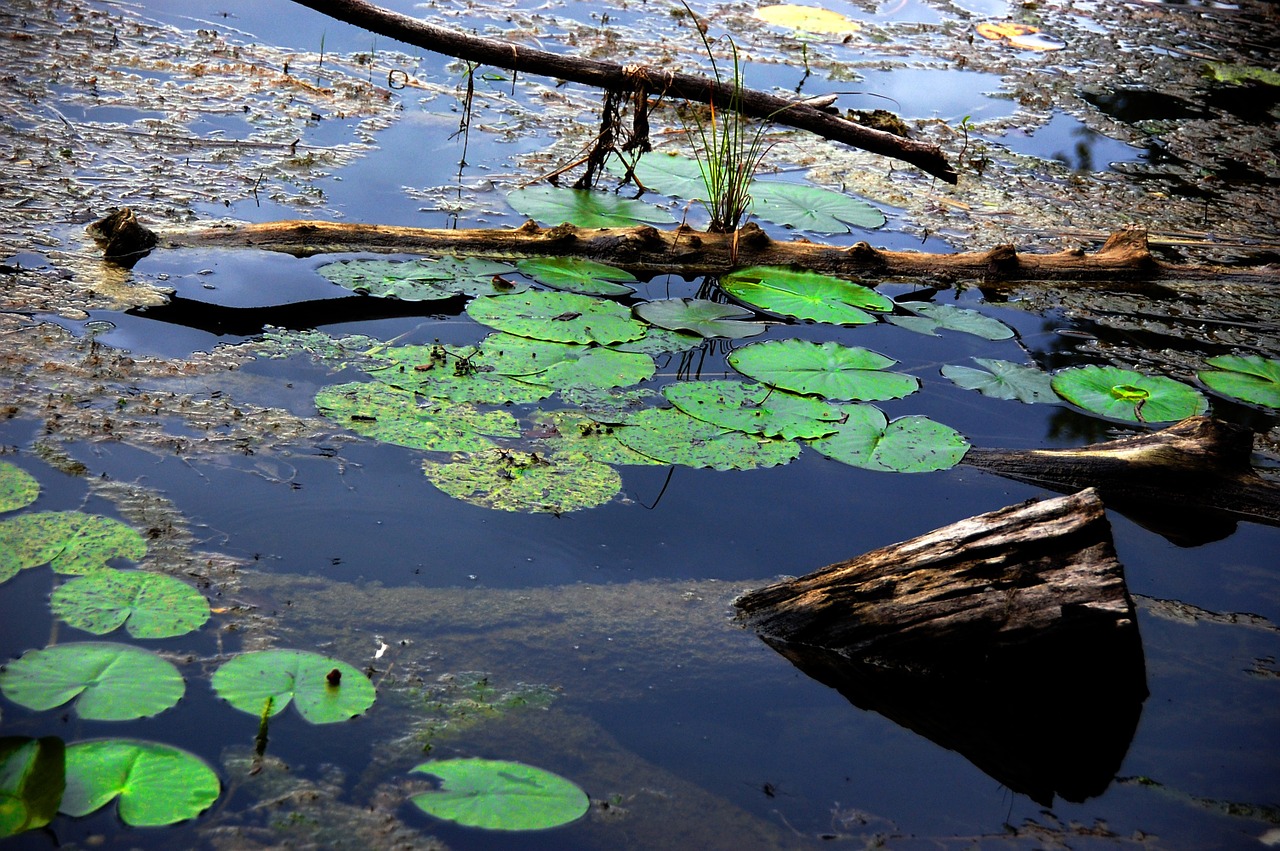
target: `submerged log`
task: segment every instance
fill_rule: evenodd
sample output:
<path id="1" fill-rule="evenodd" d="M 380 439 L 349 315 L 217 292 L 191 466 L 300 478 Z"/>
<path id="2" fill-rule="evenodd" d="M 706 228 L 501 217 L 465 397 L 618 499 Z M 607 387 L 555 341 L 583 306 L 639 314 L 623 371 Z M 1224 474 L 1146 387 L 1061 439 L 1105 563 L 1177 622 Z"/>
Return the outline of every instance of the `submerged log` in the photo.
<path id="1" fill-rule="evenodd" d="M 1112 544 L 1102 502 L 1088 489 L 1076 495 L 1005 508 L 741 596 L 735 603 L 738 619 L 808 675 L 841 691 L 854 705 L 873 710 L 961 754 L 1002 783 L 1046 805 L 1057 795 L 1076 802 L 1101 793 L 1113 778 L 1131 741 L 1146 693 L 1144 661 L 1134 611 Z"/>
<path id="2" fill-rule="evenodd" d="M 1130 228 L 1113 234 L 1098 251 L 1090 253 L 1075 248 L 1051 254 L 1024 253 L 1007 244 L 987 251 L 941 254 L 879 250 L 862 241 L 848 248 L 800 241 L 778 241 L 751 222 L 732 235 L 702 232 L 686 226 L 664 230 L 649 226 L 588 229 L 566 224 L 544 229 L 531 222 L 512 230 L 470 229 L 431 229 L 369 224 L 295 220 L 252 224 L 213 225 L 197 229 L 167 230 L 157 235 L 160 248 L 256 248 L 303 256 L 340 252 L 368 252 L 422 254 L 461 254 L 477 257 L 576 256 L 603 261 L 639 274 L 670 273 L 717 276 L 748 265 L 793 265 L 831 274 L 963 278 L 993 283 L 1008 281 L 1074 281 L 1102 283 L 1109 289 L 1148 289 L 1161 278 L 1216 281 L 1229 278 L 1280 280 L 1275 270 L 1226 269 L 1221 267 L 1162 263 L 1151 256 L 1144 228 Z"/>

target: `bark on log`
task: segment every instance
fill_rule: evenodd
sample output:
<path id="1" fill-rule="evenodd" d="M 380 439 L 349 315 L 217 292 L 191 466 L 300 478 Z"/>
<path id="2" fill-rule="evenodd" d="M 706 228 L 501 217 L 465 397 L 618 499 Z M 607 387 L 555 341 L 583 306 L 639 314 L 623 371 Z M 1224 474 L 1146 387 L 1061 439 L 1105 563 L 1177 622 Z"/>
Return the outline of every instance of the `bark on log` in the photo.
<path id="1" fill-rule="evenodd" d="M 294 0 L 300 4 L 334 18 L 402 42 L 453 57 L 523 73 L 566 80 L 613 91 L 650 93 L 727 107 L 737 96 L 745 115 L 813 132 L 823 137 L 916 165 L 926 172 L 954 184 L 959 178 L 938 147 L 867 127 L 807 103 L 752 90 L 735 93 L 732 85 L 701 76 L 673 72 L 638 64 L 626 65 L 561 55 L 508 42 L 468 35 L 390 11 L 359 0 Z"/>
<path id="2" fill-rule="evenodd" d="M 452 230 L 320 221 L 282 221 L 256 224 L 222 225 L 158 233 L 160 248 L 210 248 L 249 247 L 304 256 L 335 252 L 458 254 L 477 257 L 576 256 L 608 262 L 638 274 L 679 273 L 690 275 L 719 275 L 748 265 L 793 265 L 832 274 L 976 279 L 988 284 L 1019 281 L 1068 281 L 1103 284 L 1110 290 L 1146 290 L 1162 278 L 1185 280 L 1246 279 L 1255 282 L 1280 281 L 1280 274 L 1272 269 L 1257 270 L 1159 263 L 1150 253 L 1145 230 L 1137 227 L 1115 232 L 1096 253 L 1073 249 L 1050 254 L 1021 253 L 1009 244 L 988 251 L 941 254 L 880 250 L 864 242 L 845 248 L 807 242 L 775 240 L 752 222 L 733 234 L 706 233 L 685 226 L 664 231 L 650 226 L 589 229 L 566 224 L 544 229 L 531 222 L 515 230 Z"/>
<path id="3" fill-rule="evenodd" d="M 1230 535 L 1238 519 L 1280 526 L 1280 487 L 1256 474 L 1251 466 L 1253 435 L 1248 428 L 1205 417 L 1192 417 L 1156 432 L 1073 449 L 1015 451 L 971 448 L 963 463 L 1009 478 L 1068 493 L 1087 487 L 1096 488 L 1108 506 L 1181 545 L 1198 545 Z"/>

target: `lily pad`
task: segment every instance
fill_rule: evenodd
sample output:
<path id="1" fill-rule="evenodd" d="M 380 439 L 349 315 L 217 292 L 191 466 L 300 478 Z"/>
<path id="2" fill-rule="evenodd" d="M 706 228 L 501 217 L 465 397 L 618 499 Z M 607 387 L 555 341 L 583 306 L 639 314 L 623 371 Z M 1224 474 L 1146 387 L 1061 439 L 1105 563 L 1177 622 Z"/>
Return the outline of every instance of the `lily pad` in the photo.
<path id="1" fill-rule="evenodd" d="M 902 417 L 890 422 L 877 407 L 861 404 L 848 404 L 840 407 L 847 417 L 836 433 L 828 437 L 809 441 L 809 445 L 823 455 L 853 466 L 889 472 L 926 472 L 950 468 L 961 461 L 970 445 L 964 437 L 953 429 L 922 416 Z"/>
<path id="2" fill-rule="evenodd" d="M 616 303 L 573 293 L 555 292 L 529 292 L 520 295 L 479 298 L 469 303 L 466 310 L 470 317 L 481 324 L 509 333 L 536 339 L 578 344 L 597 343 L 602 345 L 639 339 L 645 335 L 645 326 L 634 319 L 628 309 Z"/>
<path id="3" fill-rule="evenodd" d="M 583 258 L 565 257 L 530 258 L 519 261 L 516 266 L 520 272 L 534 278 L 541 284 L 557 289 L 586 295 L 607 296 L 627 295 L 634 292 L 634 288 L 619 282 L 636 282 L 635 276 L 623 269 Z"/>
<path id="4" fill-rule="evenodd" d="M 59 737 L 45 737 L 38 739 L 23 737 L 0 737 L 0 838 L 11 836 L 49 824 L 57 814 L 65 786 L 65 744 Z"/>
<path id="5" fill-rule="evenodd" d="M 669 153 L 651 152 L 641 156 L 632 173 L 644 189 L 691 201 L 701 200 L 707 193 L 701 165 L 695 159 Z M 610 169 L 619 174 L 624 170 L 615 166 Z"/>
<path id="6" fill-rule="evenodd" d="M 861 28 L 860 24 L 840 13 L 823 8 L 790 4 L 779 4 L 756 8 L 754 15 L 764 21 L 778 26 L 815 34 L 845 34 L 855 32 Z"/>
<path id="7" fill-rule="evenodd" d="M 1053 375 L 1052 388 L 1063 398 L 1090 412 L 1125 421 L 1151 423 L 1169 422 L 1205 413 L 1209 407 L 1206 398 L 1194 388 L 1163 376 L 1149 376 L 1116 367 L 1094 365 L 1067 369 Z"/>
<path id="8" fill-rule="evenodd" d="M 90 720 L 130 720 L 155 715 L 175 705 L 185 692 L 183 679 L 173 665 L 155 654 L 130 645 L 102 642 L 60 644 L 27 652 L 0 672 L 0 689 L 7 698 L 30 709 L 42 711 L 76 700 L 76 712 L 82 718 Z"/>
<path id="9" fill-rule="evenodd" d="M 516 270 L 514 266 L 504 263 L 474 258 L 447 257 L 436 260 L 427 259 L 404 261 L 372 260 L 350 260 L 327 264 L 318 270 L 321 275 L 345 288 L 361 294 L 410 301 L 440 300 L 460 295 L 487 295 L 520 291 L 528 288 L 527 284 L 512 281 L 505 277 Z"/>
<path id="10" fill-rule="evenodd" d="M 513 376 L 531 384 L 563 390 L 579 387 L 591 387 L 605 389 L 634 385 L 651 377 L 655 370 L 653 359 L 646 354 L 623 351 L 615 347 L 588 346 L 533 339 L 499 332 L 484 339 L 480 345 L 481 355 L 475 361 L 478 369 L 491 371 L 496 374 Z"/>
<path id="11" fill-rule="evenodd" d="M 919 380 L 908 374 L 884 371 L 898 361 L 861 347 L 847 347 L 834 342 L 817 343 L 797 338 L 752 344 L 736 350 L 728 358 L 729 364 L 741 373 L 762 383 L 802 395 L 815 395 L 832 400 L 884 400 L 902 398 L 919 389 Z"/>
<path id="12" fill-rule="evenodd" d="M 769 222 L 815 233 L 832 234 L 849 233 L 852 227 L 863 229 L 875 229 L 884 225 L 887 219 L 878 209 L 865 202 L 832 190 L 806 184 L 754 181 L 750 187 L 754 213 Z"/>
<path id="13" fill-rule="evenodd" d="M 102 516 L 70 511 L 66 512 L 37 512 L 16 516 L 0 523 L 0 582 L 6 581 L 22 569 L 48 564 L 56 572 L 67 574 L 82 574 L 105 568 L 111 559 L 122 558 L 138 561 L 146 554 L 146 543 L 137 531 L 119 522 Z"/>
<path id="14" fill-rule="evenodd" d="M 755 266 L 740 270 L 723 277 L 719 282 L 722 289 L 737 299 L 765 310 L 800 319 L 833 324 L 850 325 L 867 324 L 875 321 L 875 317 L 866 311 L 884 312 L 892 310 L 893 304 L 890 299 L 867 287 L 839 278 L 809 271 L 777 266 Z"/>
<path id="15" fill-rule="evenodd" d="M 941 373 L 960 387 L 977 391 L 991 398 L 1017 400 L 1028 404 L 1043 403 L 1057 403 L 1061 400 L 1053 390 L 1050 376 L 1037 368 L 997 359 L 973 358 L 983 369 L 977 369 L 956 365 L 946 365 L 941 368 Z"/>
<path id="16" fill-rule="evenodd" d="M 671 224 L 675 221 L 669 212 L 640 201 L 600 192 L 540 185 L 515 190 L 508 195 L 508 202 L 518 212 L 536 221 L 549 225 L 567 223 L 586 228 L 626 227 L 644 223 L 655 224 Z"/>
<path id="17" fill-rule="evenodd" d="M 671 330 L 655 326 L 647 329 L 646 335 L 638 340 L 612 344 L 608 347 L 619 351 L 634 352 L 655 355 L 688 351 L 701 346 L 706 338 L 700 335 Z"/>
<path id="18" fill-rule="evenodd" d="M 364 712 L 375 702 L 376 694 L 373 685 L 361 671 L 344 662 L 307 651 L 276 649 L 244 653 L 223 664 L 212 676 L 213 690 L 236 709 L 260 717 L 270 700 L 269 715 L 275 716 L 293 702 L 304 719 L 316 725 L 344 721 Z"/>
<path id="19" fill-rule="evenodd" d="M 168 825 L 196 817 L 216 801 L 221 791 L 220 782 L 213 769 L 193 754 L 165 744 L 127 739 L 107 739 L 74 743 L 66 749 L 66 789 L 62 799 L 61 812 L 76 818 L 94 812 L 119 797 L 119 816 L 124 823 L 136 827 Z"/>
<path id="20" fill-rule="evenodd" d="M 210 617 L 209 603 L 195 588 L 171 576 L 141 571 L 102 570 L 71 580 L 54 591 L 51 601 L 52 612 L 75 628 L 99 635 L 109 633 L 124 624 L 133 638 L 150 639 L 182 635 L 201 627 Z"/>
<path id="21" fill-rule="evenodd" d="M 1220 394 L 1249 403 L 1280 409 L 1280 360 L 1264 358 L 1260 356 L 1246 356 L 1224 355 L 1208 359 L 1206 363 L 1216 369 L 1201 371 L 1197 375 L 1204 384 Z"/>
<path id="22" fill-rule="evenodd" d="M 718 470 L 742 470 L 785 465 L 800 455 L 801 447 L 793 441 L 748 434 L 698 419 L 676 408 L 648 408 L 629 417 L 624 426 L 616 430 L 617 439 L 632 450 L 658 462 L 699 468 L 706 467 Z"/>
<path id="23" fill-rule="evenodd" d="M 612 467 L 580 456 L 532 453 L 513 450 L 489 450 L 459 456 L 448 462 L 425 461 L 423 467 L 427 478 L 440 490 L 457 499 L 483 507 L 513 512 L 561 514 L 606 503 L 621 490 L 621 479 Z"/>
<path id="24" fill-rule="evenodd" d="M 906 302 L 899 305 L 915 314 L 911 316 L 889 316 L 888 321 L 914 332 L 935 336 L 939 328 L 967 333 L 989 340 L 995 341 L 1013 338 L 1015 331 L 998 320 L 971 309 L 957 307 L 952 305 L 923 302 Z"/>
<path id="25" fill-rule="evenodd" d="M 446 399 L 453 403 L 504 404 L 530 404 L 550 395 L 551 390 L 512 379 L 512 375 L 497 368 L 490 353 L 477 346 L 445 346 L 437 344 L 429 346 L 415 345 L 392 347 L 378 353 L 364 369 L 380 382 L 391 388 L 438 400 Z"/>
<path id="26" fill-rule="evenodd" d="M 387 387 L 379 383 L 353 382 L 322 388 L 316 395 L 316 405 L 321 414 L 361 435 L 386 443 L 429 451 L 473 451 L 494 445 L 485 435 L 500 437 L 517 437 L 520 429 L 513 416 L 504 411 L 481 412 L 467 405 L 454 402 L 434 401 L 421 406 L 412 393 Z M 533 392 L 534 400 L 549 395 L 550 390 L 541 393 Z"/>
<path id="27" fill-rule="evenodd" d="M 688 298 L 676 298 L 646 302 L 635 305 L 633 311 L 638 317 L 651 324 L 667 330 L 690 332 L 705 338 L 718 337 L 736 339 L 755 336 L 766 331 L 766 326 L 762 323 L 741 320 L 755 316 L 752 312 L 743 308 L 702 299 Z"/>
<path id="28" fill-rule="evenodd" d="M 427 762 L 414 767 L 411 771 L 438 777 L 441 782 L 439 789 L 413 796 L 413 803 L 428 814 L 469 827 L 514 831 L 547 829 L 575 821 L 587 812 L 590 802 L 586 793 L 567 779 L 542 769 L 516 762 L 471 758 Z"/>
<path id="29" fill-rule="evenodd" d="M 580 410 L 535 411 L 532 417 L 534 425 L 533 436 L 557 456 L 581 458 L 606 464 L 623 465 L 652 465 L 660 463 L 629 448 L 617 439 L 622 428 L 611 423 L 599 420 Z"/>
<path id="30" fill-rule="evenodd" d="M 35 501 L 39 493 L 39 485 L 37 480 L 23 469 L 7 462 L 0 461 L 0 512 L 12 511 L 26 506 Z"/>
<path id="31" fill-rule="evenodd" d="M 845 417 L 839 409 L 819 399 L 799 396 L 759 384 L 727 380 L 676 382 L 663 388 L 663 394 L 675 406 L 693 417 L 730 429 L 752 434 L 791 439 L 802 437 L 816 438 L 834 433 Z"/>

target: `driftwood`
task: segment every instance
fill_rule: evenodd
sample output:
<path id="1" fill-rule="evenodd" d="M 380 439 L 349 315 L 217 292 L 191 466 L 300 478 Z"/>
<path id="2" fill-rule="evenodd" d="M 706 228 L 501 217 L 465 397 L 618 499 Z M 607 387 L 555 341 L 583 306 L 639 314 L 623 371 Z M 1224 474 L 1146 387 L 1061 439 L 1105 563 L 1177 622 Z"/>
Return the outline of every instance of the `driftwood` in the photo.
<path id="1" fill-rule="evenodd" d="M 639 64 L 626 65 L 557 54 L 509 42 L 469 35 L 386 10 L 360 0 L 294 0 L 324 14 L 392 39 L 456 58 L 524 73 L 570 81 L 620 93 L 634 93 L 642 98 L 652 94 L 727 107 L 737 98 L 742 114 L 815 133 L 823 137 L 915 165 L 926 172 L 954 184 L 959 178 L 938 147 L 873 129 L 807 102 L 747 89 L 735 93 L 732 81 L 724 82 L 697 75 L 683 74 Z"/>
<path id="2" fill-rule="evenodd" d="M 734 234 L 702 233 L 686 226 L 664 230 L 648 226 L 589 229 L 566 224 L 544 229 L 531 222 L 513 230 L 453 230 L 321 221 L 281 221 L 255 224 L 214 225 L 196 229 L 170 230 L 155 235 L 135 222 L 139 241 L 135 249 L 119 238 L 106 250 L 109 258 L 132 263 L 155 243 L 161 248 L 256 248 L 304 256 L 341 251 L 422 254 L 458 254 L 477 257 L 578 256 L 604 261 L 639 274 L 672 273 L 716 276 L 747 265 L 793 265 L 833 274 L 979 279 L 991 283 L 1028 280 L 1098 282 L 1112 289 L 1146 289 L 1161 278 L 1212 280 L 1239 278 L 1276 280 L 1275 270 L 1249 270 L 1162 263 L 1151 256 L 1145 229 L 1133 227 L 1114 233 L 1096 253 L 1073 249 L 1050 254 L 1023 253 L 1006 244 L 987 251 L 941 254 L 880 250 L 861 242 L 847 249 L 804 241 L 777 241 L 751 222 Z M 112 218 L 133 216 L 125 209 L 90 227 L 95 236 L 105 230 L 118 234 L 121 228 Z"/>
<path id="3" fill-rule="evenodd" d="M 1091 490 L 1076 495 L 1002 509 L 743 595 L 735 602 L 739 619 L 810 676 L 840 690 L 853 704 L 876 711 L 963 755 L 1007 786 L 1047 804 L 1057 795 L 1077 801 L 1100 793 L 1112 779 L 1131 740 L 1146 692 L 1144 664 L 1134 611 L 1113 547 L 1102 503 Z"/>
<path id="4" fill-rule="evenodd" d="M 1205 417 L 1191 417 L 1160 431 L 1074 449 L 1012 451 L 974 448 L 965 456 L 964 463 L 1009 478 L 1067 493 L 1094 486 L 1110 507 L 1179 544 L 1195 545 L 1229 536 L 1239 519 L 1280 526 L 1280 487 L 1255 473 L 1250 464 L 1253 436 L 1248 428 Z"/>

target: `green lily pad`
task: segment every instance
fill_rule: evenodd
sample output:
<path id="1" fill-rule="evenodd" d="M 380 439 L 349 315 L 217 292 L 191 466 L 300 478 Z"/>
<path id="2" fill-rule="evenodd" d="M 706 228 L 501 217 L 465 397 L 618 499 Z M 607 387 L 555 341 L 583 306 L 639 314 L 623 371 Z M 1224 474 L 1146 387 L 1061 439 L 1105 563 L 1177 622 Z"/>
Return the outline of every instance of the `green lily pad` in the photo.
<path id="1" fill-rule="evenodd" d="M 626 414 L 634 412 L 648 404 L 658 393 L 647 387 L 625 388 L 571 387 L 560 391 L 560 395 L 565 404 L 576 405 L 594 417 L 616 422 Z"/>
<path id="2" fill-rule="evenodd" d="M 410 771 L 438 777 L 441 782 L 439 789 L 413 796 L 411 800 L 419 808 L 430 815 L 466 826 L 497 830 L 537 830 L 555 827 L 577 820 L 590 808 L 589 798 L 580 788 L 565 778 L 539 768 L 516 762 L 472 758 L 425 762 Z"/>
<path id="3" fill-rule="evenodd" d="M 7 462 L 0 461 L 0 512 L 12 511 L 26 506 L 35 501 L 39 493 L 39 485 L 37 480 L 23 469 Z"/>
<path id="4" fill-rule="evenodd" d="M 719 470 L 742 470 L 785 465 L 800 455 L 801 447 L 793 441 L 748 434 L 697 419 L 676 408 L 649 408 L 630 416 L 623 427 L 616 430 L 617 439 L 632 450 L 661 463 L 682 465 L 696 468 L 707 467 Z"/>
<path id="5" fill-rule="evenodd" d="M 319 273 L 340 286 L 358 293 L 407 301 L 441 300 L 460 295 L 488 295 L 523 291 L 529 285 L 503 277 L 515 271 L 515 267 L 505 263 L 473 258 L 447 258 L 400 261 L 376 260 L 353 260 L 336 262 L 320 267 Z"/>
<path id="6" fill-rule="evenodd" d="M 565 343 L 597 343 L 602 345 L 639 339 L 645 335 L 645 326 L 633 318 L 627 308 L 616 303 L 573 293 L 555 292 L 530 292 L 517 295 L 480 298 L 469 303 L 466 310 L 470 317 L 481 324 L 515 335 Z"/>
<path id="7" fill-rule="evenodd" d="M 967 333 L 992 341 L 1011 339 L 1015 333 L 1011 328 L 998 320 L 984 315 L 977 311 L 952 305 L 923 302 L 903 302 L 898 305 L 913 312 L 913 316 L 888 316 L 889 321 L 901 327 L 923 334 L 934 336 L 939 328 Z"/>
<path id="8" fill-rule="evenodd" d="M 223 664 L 212 676 L 212 687 L 217 694 L 238 710 L 260 717 L 270 700 L 269 715 L 275 716 L 293 702 L 304 719 L 313 724 L 324 724 L 344 721 L 364 712 L 374 703 L 376 696 L 374 686 L 363 673 L 347 663 L 307 651 L 277 649 L 244 653 Z"/>
<path id="9" fill-rule="evenodd" d="M 421 406 L 412 393 L 387 387 L 380 383 L 354 382 L 322 388 L 316 395 L 316 406 L 322 415 L 361 435 L 386 443 L 429 451 L 472 451 L 492 446 L 493 442 L 485 436 L 519 437 L 519 428 L 513 416 L 504 411 L 481 412 L 465 404 L 436 401 Z M 540 399 L 551 392 L 547 391 L 535 396 Z"/>
<path id="10" fill-rule="evenodd" d="M 621 490 L 621 479 L 612 467 L 579 456 L 531 453 L 514 450 L 491 450 L 460 455 L 448 462 L 424 461 L 424 472 L 433 485 L 454 498 L 483 507 L 513 512 L 561 514 L 606 503 Z"/>
<path id="11" fill-rule="evenodd" d="M 875 322 L 875 317 L 867 311 L 883 312 L 893 310 L 893 301 L 867 287 L 839 278 L 814 272 L 777 266 L 755 266 L 736 271 L 720 279 L 721 288 L 735 298 L 765 310 L 799 319 L 832 324 L 855 325 Z"/>
<path id="12" fill-rule="evenodd" d="M 567 223 L 586 228 L 626 227 L 644 223 L 655 224 L 671 224 L 675 221 L 669 212 L 643 202 L 606 193 L 542 185 L 513 190 L 508 196 L 508 202 L 516 211 L 536 221 L 549 225 Z"/>
<path id="13" fill-rule="evenodd" d="M 622 351 L 615 347 L 588 346 L 534 339 L 498 332 L 480 342 L 480 356 L 473 360 L 478 370 L 490 370 L 495 374 L 512 376 L 531 384 L 563 390 L 578 387 L 593 387 L 605 389 L 634 385 L 651 377 L 655 370 L 653 359 L 646 354 Z"/>
<path id="14" fill-rule="evenodd" d="M 1061 400 L 1053 390 L 1050 376 L 1036 367 L 996 359 L 972 358 L 984 369 L 977 369 L 956 365 L 946 365 L 941 368 L 941 373 L 961 388 L 975 390 L 986 396 L 999 399 L 1016 400 L 1029 404 L 1042 403 L 1056 404 Z"/>
<path id="15" fill-rule="evenodd" d="M 534 278 L 541 284 L 557 289 L 586 295 L 607 296 L 628 295 L 635 289 L 618 282 L 635 282 L 635 276 L 622 269 L 587 259 L 570 257 L 553 257 L 549 258 L 530 258 L 519 261 L 516 266 L 520 272 Z"/>
<path id="16" fill-rule="evenodd" d="M 753 210 L 756 215 L 769 222 L 815 233 L 833 234 L 850 232 L 851 226 L 863 229 L 875 229 L 885 224 L 886 218 L 880 211 L 868 203 L 832 190 L 810 185 L 762 181 L 753 181 L 749 190 L 754 204 Z"/>
<path id="17" fill-rule="evenodd" d="M 141 571 L 102 570 L 71 580 L 54 591 L 51 601 L 52 612 L 75 628 L 99 635 L 106 634 L 125 624 L 130 635 L 138 639 L 161 638 L 183 635 L 202 626 L 210 616 L 209 603 L 195 588 L 171 576 Z"/>
<path id="18" fill-rule="evenodd" d="M 185 683 L 174 665 L 154 654 L 130 645 L 102 642 L 60 644 L 27 652 L 0 672 L 0 689 L 7 698 L 30 709 L 41 711 L 54 708 L 76 699 L 76 713 L 86 720 L 129 720 L 155 715 L 175 705 L 185 692 Z"/>
<path id="19" fill-rule="evenodd" d="M 817 343 L 797 338 L 752 344 L 738 349 L 728 357 L 729 364 L 741 373 L 762 383 L 803 395 L 816 395 L 832 400 L 884 400 L 902 398 L 919 389 L 919 380 L 908 374 L 884 371 L 896 360 L 864 348 L 844 346 L 834 342 Z"/>
<path id="20" fill-rule="evenodd" d="M 669 153 L 651 152 L 641 156 L 633 171 L 634 176 L 646 190 L 691 201 L 702 200 L 707 193 L 701 166 L 695 159 Z M 610 170 L 621 176 L 625 170 L 615 162 L 611 162 Z"/>
<path id="21" fill-rule="evenodd" d="M 1174 421 L 1205 413 L 1208 408 L 1206 397 L 1193 388 L 1163 376 L 1149 376 L 1116 367 L 1094 365 L 1063 370 L 1052 377 L 1052 388 L 1063 398 L 1088 411 L 1116 419 L 1132 422 L 1157 423 Z"/>
<path id="22" fill-rule="evenodd" d="M 74 743 L 66 748 L 66 786 L 60 811 L 74 817 L 89 815 L 119 797 L 119 816 L 124 823 L 136 827 L 163 826 L 194 818 L 207 809 L 217 800 L 221 790 L 219 779 L 213 769 L 193 754 L 165 744 L 127 739 L 106 739 Z"/>
<path id="23" fill-rule="evenodd" d="M 675 406 L 695 418 L 744 433 L 791 439 L 802 437 L 819 437 L 834 433 L 845 417 L 839 409 L 821 400 L 795 395 L 758 384 L 726 380 L 679 382 L 663 387 L 663 394 Z"/>
<path id="24" fill-rule="evenodd" d="M 1221 83 L 1232 85 L 1243 85 L 1247 83 L 1254 82 L 1270 86 L 1280 86 L 1280 73 L 1275 70 L 1256 66 L 1215 62 L 1210 61 L 1205 64 L 1205 73 L 1209 78 Z"/>
<path id="25" fill-rule="evenodd" d="M 37 512 L 16 516 L 0 523 L 0 582 L 6 581 L 22 569 L 49 564 L 55 572 L 67 574 L 82 574 L 105 568 L 108 562 L 116 558 L 139 560 L 146 554 L 146 543 L 140 534 L 129 526 L 102 516 L 70 511 L 66 512 Z"/>
<path id="26" fill-rule="evenodd" d="M 612 465 L 656 465 L 658 461 L 634 451 L 619 441 L 618 436 L 621 429 L 612 423 L 598 420 L 581 410 L 535 411 L 531 417 L 534 425 L 533 436 L 552 453 L 561 457 L 580 458 Z"/>
<path id="27" fill-rule="evenodd" d="M 673 298 L 640 303 L 634 306 L 633 311 L 638 317 L 651 324 L 667 330 L 691 332 L 705 338 L 718 337 L 736 339 L 755 336 L 766 331 L 766 326 L 759 322 L 741 320 L 754 317 L 753 313 L 740 307 L 702 299 L 688 298 Z"/>
<path id="28" fill-rule="evenodd" d="M 490 353 L 477 346 L 445 346 L 437 344 L 429 346 L 413 345 L 388 348 L 376 354 L 365 369 L 382 384 L 397 390 L 452 403 L 503 404 L 530 404 L 549 396 L 552 390 L 516 380 L 513 375 L 498 369 Z"/>
<path id="29" fill-rule="evenodd" d="M 2 737 L 0 741 L 0 838 L 11 836 L 49 824 L 57 814 L 65 786 L 65 744 L 59 737 L 45 737 L 38 739 L 23 737 Z"/>
<path id="30" fill-rule="evenodd" d="M 1280 409 L 1280 360 L 1264 358 L 1260 356 L 1246 356 L 1224 355 L 1208 359 L 1206 363 L 1216 369 L 1197 372 L 1199 379 L 1217 393 L 1252 404 Z"/>
<path id="31" fill-rule="evenodd" d="M 647 329 L 646 335 L 638 340 L 612 344 L 608 347 L 620 351 L 633 352 L 656 355 L 688 351 L 701 346 L 706 338 L 700 335 L 675 331 L 655 326 Z"/>
<path id="32" fill-rule="evenodd" d="M 861 404 L 841 405 L 848 417 L 836 433 L 828 437 L 809 441 L 809 445 L 823 455 L 853 466 L 889 472 L 926 472 L 950 468 L 961 461 L 970 445 L 966 439 L 953 429 L 922 416 L 902 417 L 890 422 L 877 407 Z"/>

